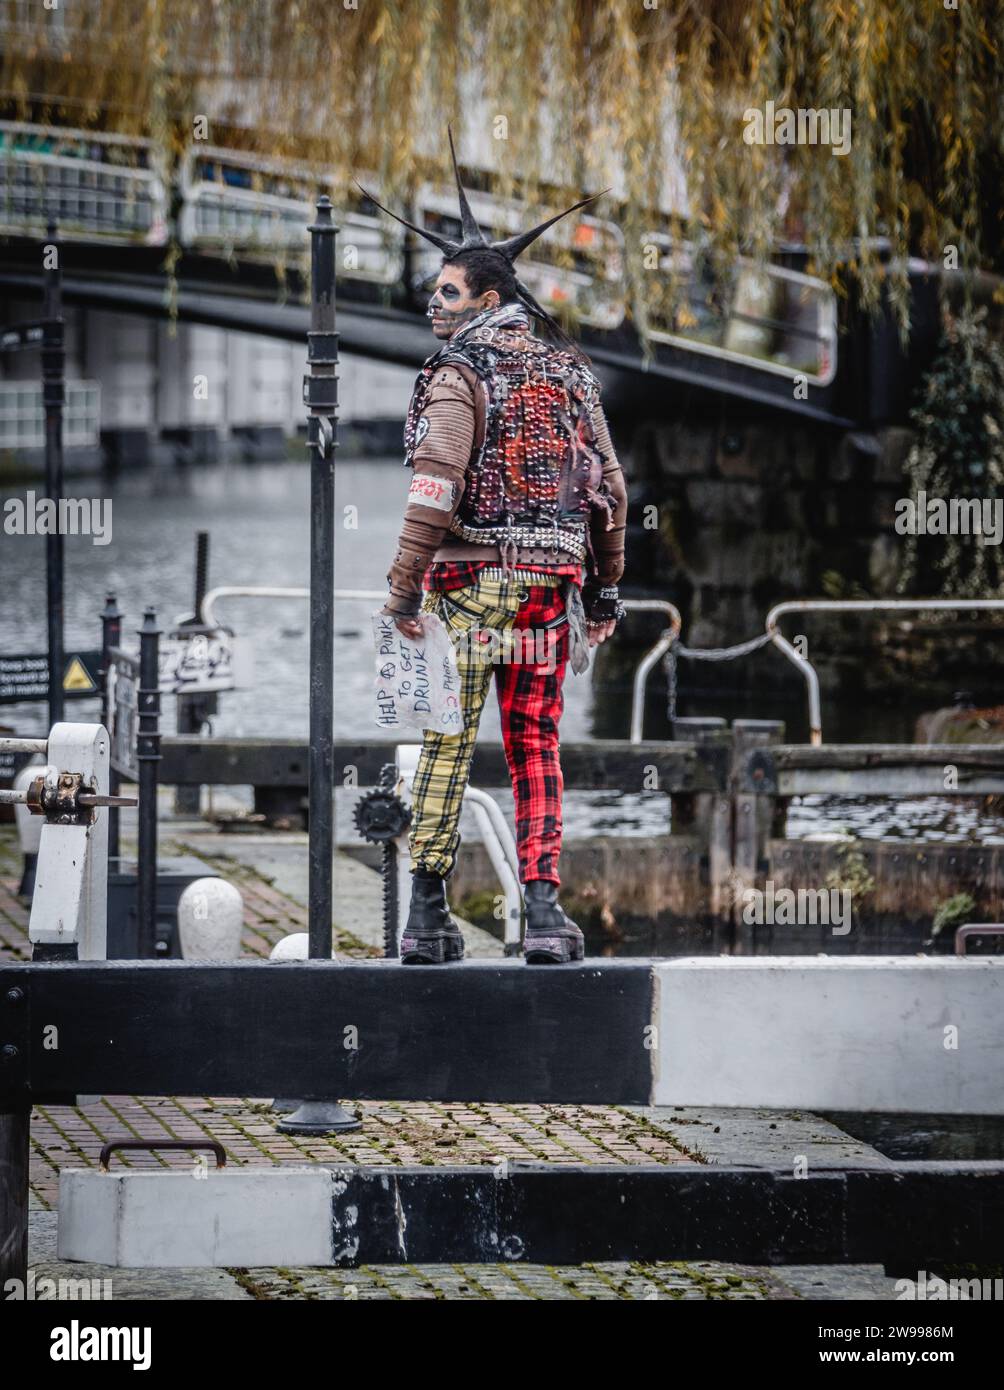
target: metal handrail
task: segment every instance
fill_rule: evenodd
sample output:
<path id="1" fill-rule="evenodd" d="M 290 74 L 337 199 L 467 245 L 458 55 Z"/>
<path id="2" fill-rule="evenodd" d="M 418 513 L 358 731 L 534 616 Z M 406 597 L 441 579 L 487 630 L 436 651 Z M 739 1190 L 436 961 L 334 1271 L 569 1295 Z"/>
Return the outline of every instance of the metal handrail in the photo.
<path id="1" fill-rule="evenodd" d="M 218 586 L 207 591 L 202 600 L 200 608 L 200 618 L 204 626 L 214 628 L 219 625 L 215 616 L 215 604 L 220 598 L 241 597 L 278 598 L 294 598 L 309 599 L 309 589 L 301 587 L 243 586 Z M 343 591 L 335 590 L 335 596 L 377 597 L 376 591 L 359 591 L 354 596 L 352 591 Z"/>
<path id="2" fill-rule="evenodd" d="M 809 706 L 810 740 L 812 745 L 821 745 L 822 737 L 819 678 L 815 669 L 808 659 L 799 654 L 777 629 L 778 619 L 789 613 L 798 612 L 955 611 L 983 611 L 1004 610 L 1004 599 L 973 599 L 969 600 L 935 599 L 877 600 L 792 600 L 775 605 L 767 615 L 765 627 L 773 643 L 802 673 L 806 681 Z"/>
<path id="3" fill-rule="evenodd" d="M 636 671 L 633 684 L 631 721 L 629 739 L 630 743 L 639 743 L 642 739 L 645 692 L 648 676 L 654 666 L 678 638 L 682 627 L 682 617 L 676 606 L 667 600 L 651 599 L 624 599 L 625 609 L 640 611 L 665 611 L 670 618 L 670 627 L 663 632 L 655 644 L 642 659 Z"/>
<path id="4" fill-rule="evenodd" d="M 956 955 L 965 957 L 967 953 L 967 942 L 969 938 L 979 935 L 1004 935 L 1004 924 L 966 924 L 957 929 L 954 942 Z"/>
<path id="5" fill-rule="evenodd" d="M 635 674 L 633 684 L 630 743 L 641 742 L 643 725 L 645 690 L 650 671 L 678 637 L 682 626 L 682 617 L 676 606 L 667 600 L 655 599 L 625 599 L 624 604 L 626 609 L 634 611 L 656 611 L 666 613 L 671 624 L 640 662 Z M 305 588 L 242 586 L 220 586 L 209 590 L 204 596 L 200 610 L 201 622 L 208 627 L 216 627 L 215 603 L 220 599 L 232 597 L 293 598 L 309 598 L 309 590 Z M 334 599 L 357 600 L 385 600 L 388 594 L 382 590 L 335 589 Z"/>

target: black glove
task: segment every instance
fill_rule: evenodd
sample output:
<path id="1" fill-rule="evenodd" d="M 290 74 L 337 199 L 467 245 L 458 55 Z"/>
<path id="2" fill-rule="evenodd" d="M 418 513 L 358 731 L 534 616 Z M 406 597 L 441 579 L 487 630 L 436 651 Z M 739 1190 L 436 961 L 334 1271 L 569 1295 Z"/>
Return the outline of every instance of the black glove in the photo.
<path id="1" fill-rule="evenodd" d="M 587 622 L 592 627 L 611 621 L 619 622 L 625 615 L 626 611 L 624 603 L 619 597 L 617 584 L 603 584 L 596 580 L 589 579 L 582 587 L 582 599 Z"/>

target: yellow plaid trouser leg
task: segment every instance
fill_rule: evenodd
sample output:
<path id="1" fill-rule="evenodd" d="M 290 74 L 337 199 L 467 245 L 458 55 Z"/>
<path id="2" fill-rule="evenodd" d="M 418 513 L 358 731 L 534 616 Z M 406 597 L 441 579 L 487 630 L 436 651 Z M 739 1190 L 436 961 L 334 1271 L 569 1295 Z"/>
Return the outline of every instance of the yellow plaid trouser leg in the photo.
<path id="1" fill-rule="evenodd" d="M 470 638 L 471 628 L 504 632 L 510 628 L 519 608 L 522 584 L 483 579 L 478 584 L 425 595 L 421 611 L 438 614 L 456 647 L 460 686 L 459 696 L 464 719 L 463 733 L 449 736 L 426 730 L 413 785 L 413 811 L 410 838 L 411 870 L 421 866 L 445 876 L 451 871 L 460 841 L 459 822 L 482 710 L 492 681 L 493 665 L 487 657 L 495 643 L 492 639 L 483 644 Z"/>

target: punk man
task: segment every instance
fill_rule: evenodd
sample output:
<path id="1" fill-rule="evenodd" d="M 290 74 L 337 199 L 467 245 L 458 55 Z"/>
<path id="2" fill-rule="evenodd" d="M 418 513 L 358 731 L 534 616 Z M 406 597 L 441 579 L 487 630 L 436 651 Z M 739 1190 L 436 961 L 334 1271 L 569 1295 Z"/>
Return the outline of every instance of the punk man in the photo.
<path id="1" fill-rule="evenodd" d="M 530 965 L 583 959 L 583 935 L 558 902 L 563 790 L 558 731 L 567 664 L 577 673 L 588 667 L 588 648 L 609 638 L 624 611 L 616 589 L 623 572 L 627 500 L 625 484 L 599 400 L 600 387 L 584 356 L 516 276 L 515 258 L 553 222 L 593 200 L 589 197 L 532 230 L 492 244 L 483 236 L 462 187 L 450 136 L 461 214 L 462 240 L 456 241 L 397 218 L 443 251 L 443 261 L 427 311 L 439 347 L 418 374 L 405 425 L 406 463 L 413 473 L 385 608 L 404 636 L 421 638 L 421 612 L 439 615 L 457 652 L 464 726 L 455 736 L 426 731 L 414 783 L 410 846 L 413 887 L 400 955 L 405 964 L 438 963 L 463 959 L 463 937 L 447 906 L 445 881 L 452 873 L 460 840 L 458 825 L 481 713 L 494 674 L 505 750 L 515 798 L 516 838 L 526 918 L 523 955 Z M 547 343 L 531 332 L 531 318 L 542 322 L 553 340 Z"/>

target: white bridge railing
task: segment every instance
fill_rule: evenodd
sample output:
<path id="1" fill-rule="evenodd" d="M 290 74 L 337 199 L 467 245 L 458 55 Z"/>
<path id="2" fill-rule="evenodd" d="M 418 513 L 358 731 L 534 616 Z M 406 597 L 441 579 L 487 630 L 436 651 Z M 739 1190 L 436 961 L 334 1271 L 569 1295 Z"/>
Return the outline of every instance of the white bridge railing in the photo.
<path id="1" fill-rule="evenodd" d="M 81 237 L 156 245 L 167 243 L 168 191 L 153 166 L 157 154 L 152 141 L 69 128 L 46 127 L 20 122 L 0 121 L 0 231 L 44 235 L 49 217 L 57 216 L 61 238 Z"/>

